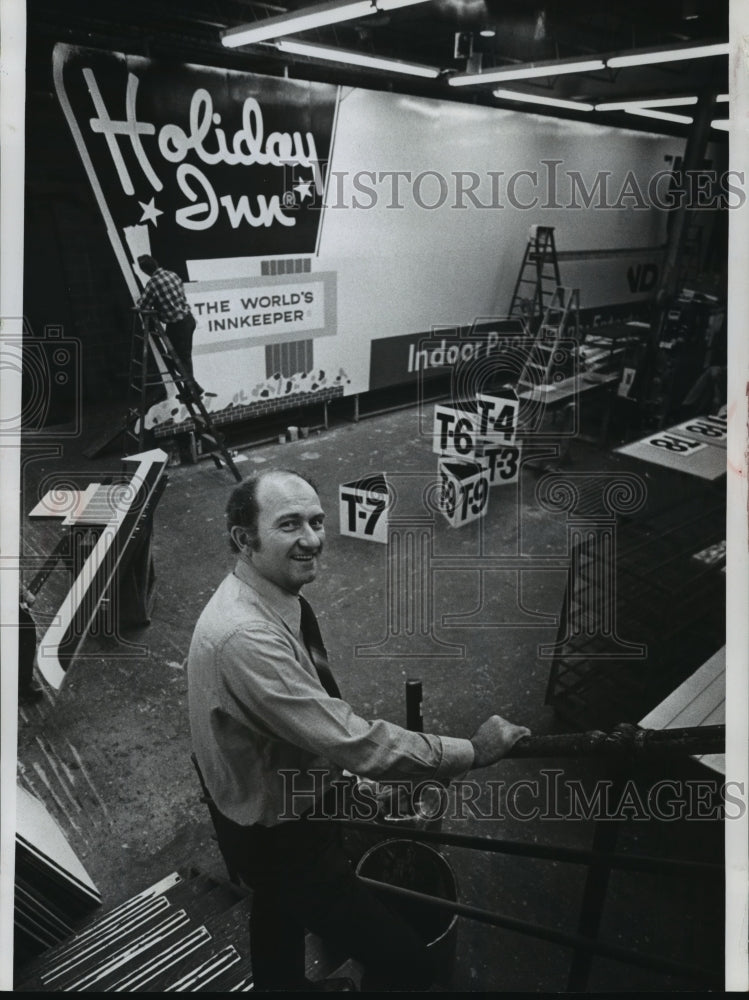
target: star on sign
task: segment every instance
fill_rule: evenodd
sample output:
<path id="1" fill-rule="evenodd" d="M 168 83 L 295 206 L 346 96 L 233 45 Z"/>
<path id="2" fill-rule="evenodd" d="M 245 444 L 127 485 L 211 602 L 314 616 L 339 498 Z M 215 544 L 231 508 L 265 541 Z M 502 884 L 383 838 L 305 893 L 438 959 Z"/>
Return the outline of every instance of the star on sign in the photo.
<path id="1" fill-rule="evenodd" d="M 299 195 L 300 201 L 304 201 L 308 197 L 312 197 L 311 189 L 312 185 L 312 180 L 305 181 L 299 180 L 295 186 L 294 184 L 294 189 Z"/>
<path id="2" fill-rule="evenodd" d="M 139 204 L 142 210 L 142 215 L 139 222 L 152 222 L 155 226 L 158 224 L 157 220 L 159 215 L 164 214 L 162 210 L 157 209 L 155 205 L 155 198 L 152 197 L 149 203 L 145 204 L 139 201 Z"/>

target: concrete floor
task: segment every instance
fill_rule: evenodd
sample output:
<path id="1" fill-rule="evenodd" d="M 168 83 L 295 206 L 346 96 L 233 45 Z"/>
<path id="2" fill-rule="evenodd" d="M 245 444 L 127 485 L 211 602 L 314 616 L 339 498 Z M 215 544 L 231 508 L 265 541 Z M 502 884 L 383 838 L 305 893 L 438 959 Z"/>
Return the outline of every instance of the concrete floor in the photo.
<path id="1" fill-rule="evenodd" d="M 405 723 L 405 680 L 417 677 L 424 685 L 423 719 L 427 731 L 468 737 L 486 716 L 496 711 L 543 734 L 559 727 L 544 698 L 550 663 L 538 655 L 539 643 L 554 641 L 565 585 L 565 570 L 544 568 L 518 577 L 509 571 L 487 573 L 483 594 L 476 569 L 450 570 L 450 558 L 513 554 L 564 555 L 565 519 L 541 509 L 534 494 L 539 473 L 525 468 L 517 484 L 493 491 L 488 517 L 456 531 L 436 515 L 431 531 L 432 555 L 443 566 L 433 574 L 434 629 L 441 647 L 428 638 L 367 650 L 388 636 L 386 547 L 338 534 L 338 486 L 371 472 L 385 471 L 398 492 L 398 516 L 418 516 L 425 487 L 433 480 L 436 458 L 419 430 L 416 410 L 405 410 L 352 423 L 341 423 L 306 439 L 251 448 L 239 454 L 241 472 L 269 465 L 296 466 L 317 478 L 329 525 L 323 571 L 306 593 L 314 604 L 342 692 L 362 715 Z M 47 804 L 102 894 L 106 910 L 179 867 L 194 866 L 210 873 L 225 874 L 191 765 L 186 699 L 185 659 L 196 616 L 232 563 L 224 533 L 223 510 L 233 479 L 204 461 L 168 469 L 169 482 L 155 514 L 156 601 L 150 626 L 127 635 L 130 647 L 113 639 L 90 637 L 59 693 L 20 709 L 19 766 L 21 780 Z M 607 942 L 673 959 L 720 969 L 722 928 L 721 887 L 686 878 L 619 873 L 611 876 L 601 935 Z M 464 902 L 571 933 L 577 929 L 586 870 L 583 865 L 445 848 Z M 569 948 L 461 918 L 453 983 L 457 992 L 565 992 L 571 956 Z M 446 819 L 442 828 L 541 844 L 590 848 L 595 827 L 589 820 Z M 717 860 L 722 836 L 716 824 L 694 825 L 675 836 L 673 824 L 629 823 L 621 836 L 622 850 Z M 119 468 L 116 454 L 89 461 L 79 454 L 83 441 L 72 441 L 59 456 L 26 454 L 23 515 L 34 505 L 38 489 L 59 474 L 82 484 Z M 588 987 L 592 992 L 700 990 L 699 982 L 596 958 Z M 540 767 L 561 767 L 564 779 L 593 780 L 607 775 L 603 762 L 511 760 L 476 775 L 482 780 L 538 779 Z M 567 460 L 575 467 L 602 470 L 615 466 L 619 458 L 576 441 Z M 58 528 L 25 520 L 23 550 L 27 555 L 51 550 Z M 39 623 L 51 616 L 64 583 L 51 578 L 34 607 Z M 468 616 L 465 623 L 439 624 L 447 614 Z"/>

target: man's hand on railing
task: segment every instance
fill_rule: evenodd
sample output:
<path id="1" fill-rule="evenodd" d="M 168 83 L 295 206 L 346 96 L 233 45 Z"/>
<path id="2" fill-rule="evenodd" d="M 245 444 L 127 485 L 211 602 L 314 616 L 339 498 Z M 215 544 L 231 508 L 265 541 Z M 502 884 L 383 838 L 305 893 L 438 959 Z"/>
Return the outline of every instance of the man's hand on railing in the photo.
<path id="1" fill-rule="evenodd" d="M 528 727 L 516 725 L 498 715 L 493 715 L 481 725 L 471 738 L 474 750 L 474 758 L 473 769 L 487 767 L 505 756 L 518 740 L 525 736 L 531 735 Z"/>

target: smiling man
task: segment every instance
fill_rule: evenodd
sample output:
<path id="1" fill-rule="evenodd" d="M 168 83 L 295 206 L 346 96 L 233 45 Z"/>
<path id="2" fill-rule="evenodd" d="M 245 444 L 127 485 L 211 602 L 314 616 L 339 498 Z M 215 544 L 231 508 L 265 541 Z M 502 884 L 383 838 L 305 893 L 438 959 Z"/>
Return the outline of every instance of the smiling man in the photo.
<path id="1" fill-rule="evenodd" d="M 234 571 L 223 580 L 198 620 L 188 656 L 188 693 L 193 746 L 212 804 L 219 845 L 228 865 L 253 890 L 250 941 L 255 990 L 328 990 L 346 988 L 335 981 L 312 984 L 305 977 L 305 930 L 311 930 L 361 962 L 371 989 L 421 989 L 431 983 L 430 956 L 422 940 L 406 922 L 386 908 L 355 876 L 342 848 L 339 828 L 312 806 L 300 816 L 287 779 L 292 774 L 320 795 L 346 771 L 374 779 L 444 779 L 496 762 L 529 730 L 492 715 L 470 739 L 415 733 L 383 720 L 366 721 L 342 698 L 330 670 L 314 613 L 299 591 L 316 577 L 325 535 L 324 514 L 316 487 L 307 478 L 288 470 L 270 470 L 250 476 L 232 491 L 227 508 L 227 528 L 237 559 Z"/>

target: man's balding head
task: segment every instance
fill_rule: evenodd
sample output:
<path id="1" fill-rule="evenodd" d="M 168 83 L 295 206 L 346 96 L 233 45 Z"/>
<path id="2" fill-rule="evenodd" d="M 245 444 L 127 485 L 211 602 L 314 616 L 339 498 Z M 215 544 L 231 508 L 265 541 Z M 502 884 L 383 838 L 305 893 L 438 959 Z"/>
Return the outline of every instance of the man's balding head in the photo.
<path id="1" fill-rule="evenodd" d="M 308 476 L 295 470 L 282 468 L 271 468 L 254 472 L 234 488 L 229 498 L 226 509 L 226 522 L 231 550 L 239 553 L 240 547 L 235 537 L 239 532 L 233 532 L 233 527 L 242 528 L 246 532 L 247 540 L 245 544 L 249 544 L 251 548 L 256 548 L 258 541 L 258 523 L 259 509 L 258 492 L 261 482 L 269 479 L 282 480 L 289 477 L 300 479 L 306 483 L 319 495 L 317 484 Z"/>

